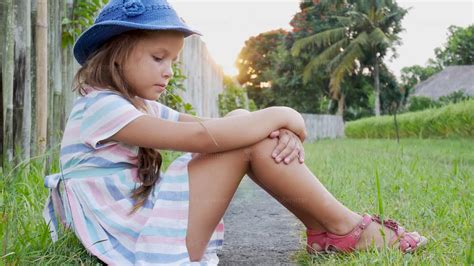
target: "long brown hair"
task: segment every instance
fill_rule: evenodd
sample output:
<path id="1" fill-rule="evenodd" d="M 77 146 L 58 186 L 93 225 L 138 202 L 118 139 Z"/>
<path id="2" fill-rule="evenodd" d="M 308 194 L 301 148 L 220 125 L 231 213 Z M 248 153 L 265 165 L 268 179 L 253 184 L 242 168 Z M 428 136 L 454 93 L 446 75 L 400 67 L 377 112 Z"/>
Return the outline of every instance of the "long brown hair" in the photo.
<path id="1" fill-rule="evenodd" d="M 106 89 L 115 91 L 119 93 L 133 104 L 136 108 L 145 112 L 147 111 L 144 103 L 136 99 L 132 90 L 125 80 L 121 66 L 125 62 L 136 45 L 141 39 L 147 36 L 150 32 L 142 30 L 135 30 L 124 33 L 113 38 L 103 45 L 93 54 L 88 59 L 82 67 L 77 72 L 74 79 L 74 90 L 77 90 L 83 96 L 86 94 L 85 87 L 91 86 L 97 89 Z M 162 163 L 162 156 L 157 150 L 150 148 L 146 148 L 140 147 L 138 155 L 138 177 L 141 182 L 141 186 L 133 190 L 131 197 L 136 201 L 131 212 L 138 210 L 145 203 L 153 188 L 160 178 L 160 170 Z"/>

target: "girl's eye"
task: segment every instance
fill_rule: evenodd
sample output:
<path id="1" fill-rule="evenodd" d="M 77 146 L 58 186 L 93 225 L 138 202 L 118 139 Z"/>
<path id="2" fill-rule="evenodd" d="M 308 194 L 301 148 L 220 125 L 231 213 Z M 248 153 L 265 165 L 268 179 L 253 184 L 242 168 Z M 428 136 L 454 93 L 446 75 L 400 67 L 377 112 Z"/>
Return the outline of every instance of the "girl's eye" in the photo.
<path id="1" fill-rule="evenodd" d="M 153 55 L 153 59 L 158 62 L 159 62 L 163 59 L 155 56 L 154 57 Z"/>

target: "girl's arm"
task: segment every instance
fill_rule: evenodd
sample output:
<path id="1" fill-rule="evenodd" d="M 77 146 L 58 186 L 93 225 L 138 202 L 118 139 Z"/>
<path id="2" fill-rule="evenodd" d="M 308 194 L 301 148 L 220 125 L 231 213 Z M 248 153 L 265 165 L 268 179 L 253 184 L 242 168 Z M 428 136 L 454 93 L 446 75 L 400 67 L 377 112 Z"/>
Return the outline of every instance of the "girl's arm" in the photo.
<path id="1" fill-rule="evenodd" d="M 292 109 L 287 107 L 271 107 L 247 114 L 207 120 L 200 122 L 174 122 L 146 115 L 138 118 L 133 121 L 116 133 L 111 139 L 132 145 L 167 150 L 172 150 L 203 153 L 211 153 L 225 151 L 248 146 L 266 138 L 273 131 L 280 128 L 286 128 L 298 134 L 303 140 L 306 133 L 303 119 L 299 113 Z"/>
<path id="2" fill-rule="evenodd" d="M 199 117 L 184 113 L 180 113 L 179 118 L 179 122 L 192 122 L 201 121 L 210 120 L 213 118 L 203 117 Z"/>

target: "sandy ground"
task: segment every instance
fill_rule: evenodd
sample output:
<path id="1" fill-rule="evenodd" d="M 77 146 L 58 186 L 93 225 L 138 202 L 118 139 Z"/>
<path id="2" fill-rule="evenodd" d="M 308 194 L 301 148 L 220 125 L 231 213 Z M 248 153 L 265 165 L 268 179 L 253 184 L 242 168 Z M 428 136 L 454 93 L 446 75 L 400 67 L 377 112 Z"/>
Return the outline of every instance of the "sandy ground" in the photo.
<path id="1" fill-rule="evenodd" d="M 303 226 L 301 222 L 285 208 L 251 180 L 247 175 L 242 181 L 224 217 L 225 232 L 223 249 L 218 254 L 220 258 L 220 265 L 296 265 L 291 258 L 294 253 L 300 249 L 304 248 L 304 243 L 300 236 Z"/>

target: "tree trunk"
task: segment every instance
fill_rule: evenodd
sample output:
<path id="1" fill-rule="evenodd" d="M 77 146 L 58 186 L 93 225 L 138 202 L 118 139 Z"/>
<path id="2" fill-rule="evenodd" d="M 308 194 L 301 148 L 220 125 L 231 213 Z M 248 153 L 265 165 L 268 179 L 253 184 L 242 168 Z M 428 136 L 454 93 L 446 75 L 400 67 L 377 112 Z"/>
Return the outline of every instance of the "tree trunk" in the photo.
<path id="1" fill-rule="evenodd" d="M 14 25 L 13 0 L 9 0 L 5 2 L 7 8 L 4 10 L 5 18 L 5 39 L 3 59 L 3 80 L 2 78 L 3 86 L 3 97 L 4 111 L 5 125 L 3 143 L 4 154 L 3 157 L 3 164 L 4 168 L 7 168 L 8 163 L 12 161 L 13 157 L 13 84 L 14 62 L 14 44 L 13 33 Z"/>
<path id="2" fill-rule="evenodd" d="M 29 141 L 31 137 L 31 80 L 30 72 L 31 62 L 31 55 L 30 51 L 31 45 L 31 4 L 30 0 L 20 0 L 15 1 L 14 8 L 16 16 L 16 24 L 14 37 L 15 39 L 15 46 L 14 82 L 14 89 L 13 102 L 14 106 L 13 115 L 13 127 L 14 137 L 13 141 L 15 150 L 15 158 L 20 160 L 29 158 L 30 151 Z M 16 154 L 18 150 L 20 153 Z"/>
<path id="3" fill-rule="evenodd" d="M 380 116 L 380 91 L 379 68 L 379 61 L 376 57 L 374 68 L 374 73 L 375 85 L 374 83 L 375 94 L 374 92 L 375 100 L 374 111 L 376 116 Z"/>
<path id="4" fill-rule="evenodd" d="M 47 0 L 38 0 L 37 5 L 36 39 L 36 69 L 37 73 L 36 86 L 36 94 L 37 101 L 36 108 L 37 124 L 36 133 L 38 138 L 37 141 L 37 150 L 36 148 L 37 155 L 44 154 L 46 146 L 47 123 L 48 91 L 48 65 L 47 42 L 48 38 L 47 11 Z"/>
<path id="5" fill-rule="evenodd" d="M 343 94 L 341 91 L 340 96 L 338 100 L 338 106 L 337 115 L 341 115 L 342 116 L 344 112 L 345 104 L 345 97 L 344 92 Z"/>

